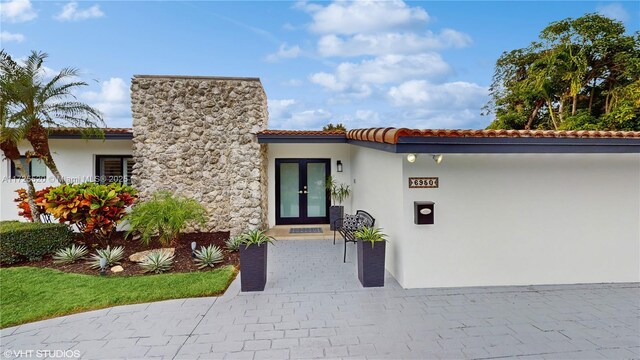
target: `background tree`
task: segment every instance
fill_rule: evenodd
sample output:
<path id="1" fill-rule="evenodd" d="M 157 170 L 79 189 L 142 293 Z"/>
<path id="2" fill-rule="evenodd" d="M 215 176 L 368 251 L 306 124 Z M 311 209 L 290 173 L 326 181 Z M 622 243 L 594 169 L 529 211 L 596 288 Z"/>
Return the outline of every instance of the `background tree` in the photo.
<path id="1" fill-rule="evenodd" d="M 501 129 L 640 130 L 640 33 L 626 35 L 623 23 L 595 14 L 588 14 L 576 19 L 569 18 L 552 23 L 541 31 L 538 39 L 525 48 L 505 52 L 497 61 L 491 89 L 491 100 L 485 107 L 485 113 L 494 113 L 495 119 L 488 128 Z"/>
<path id="2" fill-rule="evenodd" d="M 25 125 L 25 137 L 33 148 L 33 152 L 27 155 L 41 159 L 61 184 L 66 183 L 58 169 L 50 150 L 48 140 L 49 129 L 59 127 L 67 127 L 78 128 L 86 135 L 98 135 L 102 133 L 99 127 L 104 126 L 104 122 L 99 111 L 88 105 L 77 100 L 74 94 L 81 87 L 88 86 L 85 82 L 77 80 L 79 73 L 77 69 L 65 68 L 47 81 L 43 68 L 44 60 L 49 56 L 45 53 L 32 51 L 29 57 L 22 63 L 15 63 L 7 53 L 2 53 L 1 76 L 10 80 L 5 82 L 4 94 L 7 98 L 10 115 L 9 119 L 13 122 L 18 122 Z"/>
<path id="3" fill-rule="evenodd" d="M 27 185 L 28 204 L 31 211 L 33 222 L 41 222 L 39 211 L 35 203 L 35 188 L 33 182 L 23 164 L 22 159 L 22 155 L 19 150 L 18 143 L 23 140 L 26 132 L 24 125 L 16 121 L 11 121 L 9 111 L 9 99 L 5 91 L 7 87 L 7 83 L 11 82 L 11 75 L 13 72 L 3 74 L 0 78 L 0 147 L 5 157 L 13 163 L 19 177 L 23 178 Z M 8 59 L 3 64 L 16 70 L 18 65 Z M 4 58 L 6 54 L 0 51 L 0 58 Z"/>
<path id="4" fill-rule="evenodd" d="M 346 132 L 346 128 L 342 123 L 338 123 L 335 125 L 332 123 L 328 123 L 330 124 L 325 125 L 322 130 L 325 131 L 339 131 Z"/>

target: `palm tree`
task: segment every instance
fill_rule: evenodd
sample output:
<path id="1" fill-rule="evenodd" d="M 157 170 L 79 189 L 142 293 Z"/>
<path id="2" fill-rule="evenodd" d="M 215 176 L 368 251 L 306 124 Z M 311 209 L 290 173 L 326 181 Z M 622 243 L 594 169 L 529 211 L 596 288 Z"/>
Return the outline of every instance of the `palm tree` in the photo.
<path id="1" fill-rule="evenodd" d="M 59 171 L 53 158 L 48 143 L 49 128 L 68 127 L 97 130 L 99 134 L 99 127 L 104 126 L 104 122 L 99 111 L 84 103 L 77 101 L 74 93 L 79 87 L 88 86 L 85 82 L 76 80 L 79 74 L 77 69 L 65 68 L 47 81 L 43 70 L 43 64 L 48 55 L 42 52 L 33 51 L 23 64 L 18 64 L 13 79 L 8 83 L 7 94 L 13 119 L 25 124 L 26 130 L 25 137 L 30 143 L 34 150 L 32 156 L 41 159 L 61 184 L 66 183 Z M 1 62 L 6 63 L 5 58 L 12 62 L 10 56 L 4 54 Z M 8 69 L 3 63 L 2 69 L 3 77 Z"/>
<path id="2" fill-rule="evenodd" d="M 28 201 L 32 216 L 33 222 L 41 222 L 39 211 L 35 203 L 35 188 L 33 183 L 21 160 L 22 157 L 17 145 L 25 137 L 26 129 L 24 126 L 20 126 L 14 121 L 10 121 L 9 108 L 9 100 L 5 92 L 6 86 L 11 80 L 11 73 L 5 73 L 3 70 L 3 74 L 0 78 L 0 148 L 6 158 L 12 161 L 19 176 L 22 177 L 27 184 Z M 16 64 L 9 61 L 3 61 L 3 65 L 8 66 L 7 70 Z M 4 59 L 5 53 L 0 51 L 0 57 Z M 12 126 L 8 125 L 12 122 Z"/>

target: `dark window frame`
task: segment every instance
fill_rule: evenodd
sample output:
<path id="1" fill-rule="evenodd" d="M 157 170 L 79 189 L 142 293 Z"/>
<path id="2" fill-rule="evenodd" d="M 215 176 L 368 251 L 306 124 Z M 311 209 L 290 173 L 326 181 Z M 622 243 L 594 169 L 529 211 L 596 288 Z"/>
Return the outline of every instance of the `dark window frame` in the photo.
<path id="1" fill-rule="evenodd" d="M 45 167 L 45 175 L 43 176 L 32 176 L 32 167 L 33 161 L 29 161 L 28 163 L 28 167 L 27 171 L 28 173 L 28 177 L 32 179 L 46 179 L 47 177 L 47 169 L 46 164 L 42 163 Z M 14 161 L 10 160 L 9 159 L 10 167 L 10 173 L 11 179 L 22 179 L 23 177 L 17 175 L 17 169 L 16 169 Z M 25 160 L 26 163 L 27 156 L 23 156 L 22 155 L 20 161 Z M 35 157 L 30 159 L 36 159 L 40 159 Z"/>
<path id="2" fill-rule="evenodd" d="M 103 169 L 101 165 L 102 159 L 109 158 L 113 159 L 118 157 L 120 161 L 120 168 L 123 174 L 124 166 L 125 166 L 124 161 L 126 159 L 131 159 L 134 157 L 131 155 L 95 155 L 95 181 L 102 184 L 106 184 L 109 182 L 102 182 L 101 180 L 102 176 L 101 173 Z M 128 174 L 128 178 L 131 179 L 131 174 Z M 127 183 L 126 185 L 132 185 Z"/>

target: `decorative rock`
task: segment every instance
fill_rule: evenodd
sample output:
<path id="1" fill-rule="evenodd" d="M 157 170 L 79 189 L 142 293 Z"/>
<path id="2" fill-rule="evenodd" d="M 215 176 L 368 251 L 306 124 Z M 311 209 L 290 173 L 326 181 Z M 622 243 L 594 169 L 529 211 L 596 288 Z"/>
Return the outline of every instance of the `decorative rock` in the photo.
<path id="1" fill-rule="evenodd" d="M 162 248 L 158 249 L 155 249 L 147 250 L 135 253 L 129 256 L 129 260 L 133 262 L 141 262 L 146 255 L 153 251 L 158 250 L 163 250 L 168 253 L 172 256 L 175 252 L 175 248 Z"/>
<path id="2" fill-rule="evenodd" d="M 267 127 L 268 118 L 266 94 L 259 80 L 244 78 L 154 76 L 135 76 L 132 81 L 131 98 L 134 136 L 133 141 L 133 156 L 135 163 L 132 176 L 133 184 L 139 191 L 139 195 L 143 200 L 158 190 L 168 190 L 181 195 L 189 193 L 207 209 L 207 223 L 192 229 L 198 231 L 230 230 L 233 236 L 248 228 L 259 228 L 266 225 L 267 209 L 267 146 L 258 144 L 254 134 Z"/>
<path id="3" fill-rule="evenodd" d="M 116 273 L 124 271 L 124 268 L 122 266 L 118 265 L 117 266 L 111 267 L 110 271 L 114 273 Z"/>

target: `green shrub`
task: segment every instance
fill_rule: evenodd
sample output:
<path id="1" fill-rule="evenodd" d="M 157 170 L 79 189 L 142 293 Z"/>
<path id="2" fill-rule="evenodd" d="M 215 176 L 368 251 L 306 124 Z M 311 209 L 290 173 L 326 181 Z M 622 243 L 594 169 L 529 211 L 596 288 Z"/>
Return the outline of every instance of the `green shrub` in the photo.
<path id="1" fill-rule="evenodd" d="M 202 246 L 200 249 L 195 251 L 195 258 L 194 260 L 199 269 L 202 269 L 208 267 L 214 267 L 216 263 L 222 262 L 224 257 L 221 249 L 212 244 L 206 247 Z"/>
<path id="2" fill-rule="evenodd" d="M 145 272 L 152 272 L 157 274 L 162 273 L 168 271 L 171 267 L 173 263 L 174 257 L 171 253 L 162 249 L 157 249 L 159 250 L 154 250 L 147 254 L 142 260 L 139 265 L 143 270 Z"/>
<path id="3" fill-rule="evenodd" d="M 0 223 L 0 263 L 5 264 L 9 264 L 24 260 L 39 260 L 42 256 L 53 252 L 68 245 L 73 240 L 73 234 L 67 225 L 54 223 L 39 223 L 8 221 L 4 221 Z"/>
<path id="4" fill-rule="evenodd" d="M 132 210 L 126 217 L 130 227 L 127 236 L 134 232 L 139 232 L 141 236 L 141 242 L 148 245 L 153 236 L 158 236 L 159 243 L 163 246 L 167 246 L 171 243 L 177 241 L 179 233 L 183 230 L 190 224 L 204 224 L 205 220 L 206 210 L 200 203 L 193 199 L 177 196 L 167 191 L 161 191 L 152 195 L 150 200 L 143 201 L 134 206 Z"/>

